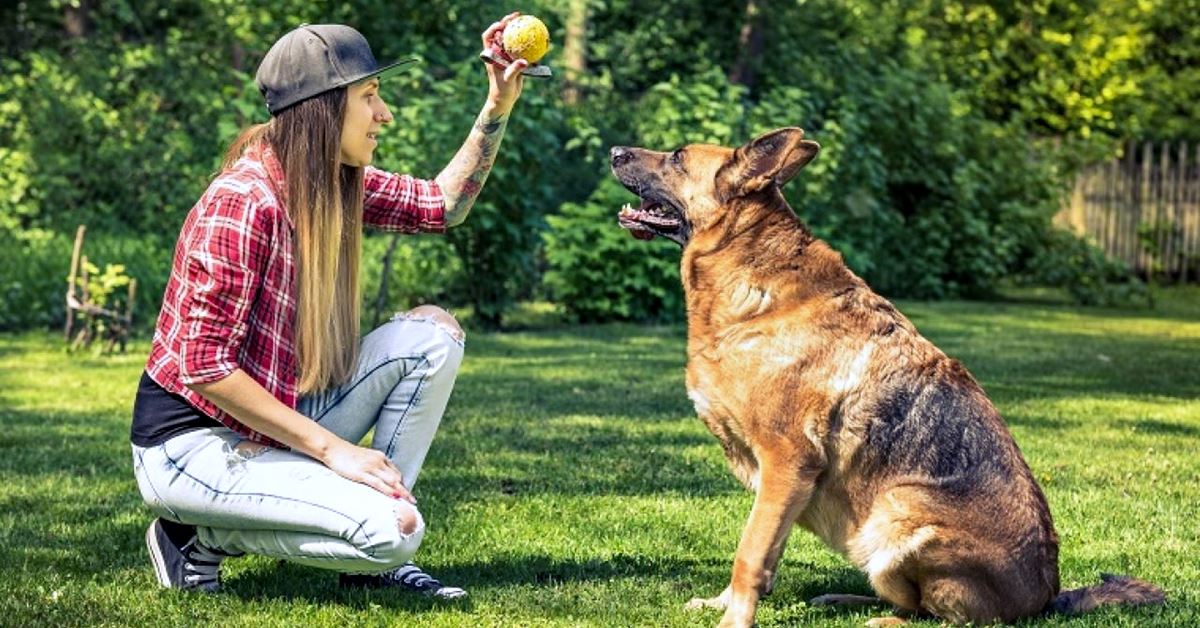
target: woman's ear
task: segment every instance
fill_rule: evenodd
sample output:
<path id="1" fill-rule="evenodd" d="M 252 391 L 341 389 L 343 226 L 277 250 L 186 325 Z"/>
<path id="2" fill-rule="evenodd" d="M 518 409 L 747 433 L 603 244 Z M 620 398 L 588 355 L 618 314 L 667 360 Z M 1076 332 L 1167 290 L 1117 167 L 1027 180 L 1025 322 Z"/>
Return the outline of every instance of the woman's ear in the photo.
<path id="1" fill-rule="evenodd" d="M 782 186 L 795 176 L 800 170 L 815 158 L 821 147 L 815 142 L 803 139 L 804 133 L 801 128 L 787 127 L 764 133 L 738 149 L 735 154 L 737 161 L 741 166 L 740 183 L 743 193 L 760 190 L 772 184 Z"/>

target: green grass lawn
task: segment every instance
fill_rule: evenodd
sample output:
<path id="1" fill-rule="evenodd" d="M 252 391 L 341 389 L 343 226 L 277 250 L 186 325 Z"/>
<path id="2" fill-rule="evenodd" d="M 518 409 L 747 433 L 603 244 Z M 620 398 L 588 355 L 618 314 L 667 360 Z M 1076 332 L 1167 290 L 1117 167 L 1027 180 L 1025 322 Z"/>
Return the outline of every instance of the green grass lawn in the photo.
<path id="1" fill-rule="evenodd" d="M 684 328 L 616 326 L 561 327 L 504 334 L 473 334 L 453 399 L 416 491 L 430 526 L 419 563 L 472 593 L 466 604 L 445 604 L 389 592 L 340 592 L 334 574 L 257 557 L 231 560 L 225 569 L 225 591 L 212 597 L 158 589 L 141 536 L 151 516 L 141 503 L 131 473 L 127 431 L 132 398 L 147 348 L 145 340 L 118 357 L 67 356 L 55 334 L 0 335 L 0 625 L 199 625 L 672 626 L 716 624 L 717 612 L 687 613 L 681 607 L 690 597 L 716 595 L 728 581 L 731 557 L 752 499 L 727 473 L 719 447 L 694 415 L 683 388 Z M 1166 608 L 1104 610 L 1079 618 L 1054 617 L 1029 623 L 1080 626 L 1200 626 L 1200 290 L 1168 291 L 1159 310 L 1078 309 L 1032 299 L 1003 303 L 899 303 L 923 333 L 969 367 L 998 405 L 1048 496 L 1060 536 L 1063 585 L 1095 584 L 1101 571 L 1133 574 L 1164 586 L 1170 599 Z M 809 608 L 803 601 L 819 593 L 869 593 L 865 578 L 805 532 L 795 533 L 782 563 L 776 591 L 759 606 L 760 626 L 857 626 L 886 610 Z"/>

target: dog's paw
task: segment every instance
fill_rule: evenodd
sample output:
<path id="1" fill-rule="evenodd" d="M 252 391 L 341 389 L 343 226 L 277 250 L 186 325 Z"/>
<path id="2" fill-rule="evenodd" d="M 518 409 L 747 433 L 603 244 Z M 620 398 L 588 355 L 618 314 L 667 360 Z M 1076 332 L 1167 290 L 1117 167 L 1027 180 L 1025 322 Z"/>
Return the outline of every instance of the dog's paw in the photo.
<path id="1" fill-rule="evenodd" d="M 727 587 L 720 595 L 712 598 L 695 598 L 685 604 L 684 609 L 691 611 L 709 608 L 719 610 L 724 610 L 728 605 L 731 593 L 731 589 Z"/>
<path id="2" fill-rule="evenodd" d="M 726 603 L 718 596 L 713 598 L 695 598 L 691 600 L 684 605 L 684 609 L 691 611 L 700 610 L 708 608 L 712 609 L 723 610 L 726 608 Z"/>
<path id="3" fill-rule="evenodd" d="M 891 617 L 884 617 L 869 619 L 865 624 L 868 628 L 879 628 L 902 625 L 909 622 L 905 619 L 893 616 Z"/>

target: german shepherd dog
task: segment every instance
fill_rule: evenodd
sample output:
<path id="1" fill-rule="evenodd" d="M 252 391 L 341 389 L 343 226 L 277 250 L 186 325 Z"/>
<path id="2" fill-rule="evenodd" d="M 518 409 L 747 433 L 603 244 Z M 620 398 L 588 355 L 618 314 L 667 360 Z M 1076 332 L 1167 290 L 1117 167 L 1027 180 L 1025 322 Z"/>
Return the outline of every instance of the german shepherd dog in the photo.
<path id="1" fill-rule="evenodd" d="M 896 616 L 872 620 L 871 625 L 902 623 L 907 616 L 932 615 L 953 623 L 1007 622 L 1049 611 L 1082 612 L 1106 603 L 1162 603 L 1164 593 L 1150 583 L 1107 574 L 1099 585 L 1060 593 L 1057 538 L 1045 497 L 996 409 L 967 370 L 924 338 L 902 314 L 846 267 L 840 254 L 811 234 L 784 199 L 780 188 L 816 156 L 820 147 L 795 127 L 767 132 L 738 148 L 691 144 L 670 153 L 614 146 L 610 166 L 621 183 L 640 198 L 640 207 L 620 210 L 618 223 L 643 240 L 661 236 L 679 243 L 688 322 L 686 386 L 697 413 L 720 442 L 734 474 L 756 495 L 736 552 L 729 586 L 715 598 L 692 600 L 688 607 L 725 609 L 720 626 L 751 626 L 760 597 L 769 592 L 792 524 L 800 524 L 865 571 L 877 596 L 896 607 Z M 879 598 L 826 594 L 812 603 L 878 603 Z"/>

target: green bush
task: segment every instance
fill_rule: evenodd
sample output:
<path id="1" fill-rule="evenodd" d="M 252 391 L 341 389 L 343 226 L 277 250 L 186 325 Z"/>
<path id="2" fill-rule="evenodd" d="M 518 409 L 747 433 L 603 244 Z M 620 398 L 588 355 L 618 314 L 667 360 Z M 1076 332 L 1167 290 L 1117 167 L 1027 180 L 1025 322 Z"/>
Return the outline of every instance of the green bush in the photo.
<path id="1" fill-rule="evenodd" d="M 65 322 L 65 300 L 73 240 L 61 234 L 41 230 L 25 232 L 20 238 L 0 230 L 0 297 L 0 331 L 36 328 L 57 328 Z M 140 333 L 148 333 L 154 326 L 170 271 L 175 240 L 119 236 L 88 231 L 83 252 L 93 268 L 103 271 L 108 267 L 123 266 L 121 276 L 138 280 L 133 324 Z M 462 268 L 448 242 L 440 236 L 399 236 L 392 263 L 388 294 L 382 316 L 423 303 L 453 305 L 449 298 L 451 287 L 461 276 Z M 363 241 L 362 281 L 364 325 L 369 325 L 376 305 L 384 257 L 393 239 L 387 234 L 371 231 Z M 111 275 L 106 287 L 123 311 L 125 284 L 113 283 Z M 93 273 L 90 279 L 96 288 L 105 276 Z"/>
<path id="2" fill-rule="evenodd" d="M 682 320 L 685 313 L 679 271 L 680 248 L 674 243 L 663 239 L 647 242 L 635 239 L 616 223 L 616 215 L 622 204 L 630 202 L 634 197 L 612 177 L 601 182 L 586 202 L 565 204 L 558 215 L 547 217 L 548 228 L 543 235 L 548 270 L 545 276 L 545 282 L 552 300 L 560 304 L 572 319 L 582 322 L 625 320 L 668 322 Z"/>
<path id="3" fill-rule="evenodd" d="M 636 144 L 665 151 L 693 141 L 735 146 L 762 132 L 781 126 L 800 126 L 823 146 L 820 156 L 783 190 L 793 207 L 818 235 L 842 252 L 848 264 L 882 292 L 900 297 L 935 298 L 988 295 L 1021 264 L 1050 225 L 1061 191 L 1052 153 L 1043 153 L 1019 132 L 990 123 L 964 106 L 958 94 L 926 73 L 864 58 L 861 66 L 840 66 L 836 89 L 820 80 L 820 70 L 812 69 L 806 86 L 778 86 L 751 102 L 742 86 L 731 85 L 719 71 L 711 70 L 685 82 L 677 77 L 651 88 L 636 107 Z M 612 175 L 605 172 L 605 181 L 585 204 L 565 206 L 546 236 L 551 293 L 570 313 L 583 320 L 602 320 L 606 315 L 637 320 L 662 319 L 676 295 L 677 272 L 661 273 L 657 257 L 637 253 L 640 242 L 608 236 L 616 209 L 633 196 L 612 184 Z M 613 294 L 616 286 L 636 292 L 625 299 Z"/>
<path id="4" fill-rule="evenodd" d="M 378 309 L 382 320 L 386 320 L 394 313 L 427 303 L 443 306 L 451 305 L 448 298 L 453 285 L 461 280 L 462 266 L 448 241 L 444 237 L 433 235 L 394 235 L 368 231 L 363 240 L 363 254 L 361 270 L 363 329 L 369 329 L 377 322 L 374 318 Z M 385 258 L 388 250 L 394 244 L 386 297 L 380 309 L 378 300 Z"/>
<path id="5" fill-rule="evenodd" d="M 1097 246 L 1070 232 L 1055 228 L 1042 233 L 1037 243 L 1029 247 L 1032 252 L 1017 276 L 1019 282 L 1028 285 L 1039 285 L 1065 288 L 1075 301 L 1084 305 L 1127 305 L 1146 302 L 1148 295 L 1146 286 L 1124 263 L 1109 258 Z"/>
<path id="6" fill-rule="evenodd" d="M 1019 130 L 989 122 L 965 104 L 963 97 L 926 70 L 874 59 L 850 57 L 835 69 L 821 67 L 803 68 L 796 85 L 776 86 L 749 109 L 754 133 L 775 125 L 791 108 L 797 124 L 823 146 L 820 156 L 783 191 L 793 206 L 817 234 L 843 253 L 849 266 L 885 295 L 934 298 L 988 295 L 1011 272 L 1033 237 L 1048 227 L 1058 207 L 1061 177 L 1053 166 L 1055 156 Z"/>
<path id="7" fill-rule="evenodd" d="M 0 276 L 0 330 L 8 331 L 59 324 L 64 320 L 65 300 L 72 244 L 66 238 L 43 231 L 30 231 L 19 237 L 0 229 L 0 268 L 5 269 Z"/>

